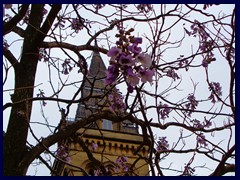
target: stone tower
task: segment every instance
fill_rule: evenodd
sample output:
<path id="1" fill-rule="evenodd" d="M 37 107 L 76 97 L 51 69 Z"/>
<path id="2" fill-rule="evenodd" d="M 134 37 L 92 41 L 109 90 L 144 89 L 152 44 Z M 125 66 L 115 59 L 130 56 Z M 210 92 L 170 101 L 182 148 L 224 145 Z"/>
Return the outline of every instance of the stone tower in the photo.
<path id="1" fill-rule="evenodd" d="M 93 124 L 90 124 L 84 128 L 79 129 L 74 136 L 65 140 L 64 143 L 69 149 L 69 156 L 71 160 L 71 164 L 65 164 L 57 159 L 54 163 L 54 169 L 56 173 L 52 175 L 69 176 L 100 175 L 102 170 L 106 172 L 104 174 L 116 176 L 129 175 L 147 176 L 150 173 L 146 161 L 148 154 L 148 147 L 144 147 L 139 151 L 137 155 L 133 154 L 143 141 L 143 137 L 139 134 L 137 126 L 128 120 L 121 122 L 113 122 L 108 119 L 100 119 Z M 108 108 L 106 93 L 109 89 L 106 89 L 104 82 L 106 67 L 98 51 L 93 51 L 91 62 L 86 80 L 80 95 L 87 100 L 82 103 L 79 103 L 76 114 L 75 121 L 81 121 L 81 119 L 87 117 L 97 111 Z M 102 166 L 106 169 L 101 170 Z M 66 124 L 72 123 L 68 121 Z"/>

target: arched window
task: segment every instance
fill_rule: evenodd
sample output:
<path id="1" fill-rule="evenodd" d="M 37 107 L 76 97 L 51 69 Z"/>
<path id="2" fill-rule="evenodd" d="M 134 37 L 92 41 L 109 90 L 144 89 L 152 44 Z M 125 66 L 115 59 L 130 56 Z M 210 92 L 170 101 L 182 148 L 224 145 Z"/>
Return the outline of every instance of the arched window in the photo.
<path id="1" fill-rule="evenodd" d="M 112 126 L 112 121 L 105 119 L 103 119 L 102 128 L 108 130 L 112 130 L 113 129 Z"/>

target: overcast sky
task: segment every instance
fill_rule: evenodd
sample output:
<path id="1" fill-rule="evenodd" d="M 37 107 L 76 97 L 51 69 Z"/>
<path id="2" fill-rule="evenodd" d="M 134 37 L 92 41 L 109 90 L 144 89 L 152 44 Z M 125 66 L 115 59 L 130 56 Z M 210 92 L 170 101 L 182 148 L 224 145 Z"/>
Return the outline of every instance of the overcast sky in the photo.
<path id="1" fill-rule="evenodd" d="M 207 86 L 206 82 L 206 78 L 198 74 L 204 74 L 204 68 L 200 67 L 196 69 L 191 69 L 187 72 L 183 71 L 179 73 L 182 77 L 182 84 L 178 87 L 182 91 L 173 91 L 169 97 L 169 99 L 176 102 L 186 96 L 193 91 L 192 80 L 199 83 L 197 88 L 196 97 L 206 99 L 210 94 L 204 90 Z M 229 82 L 229 74 L 226 70 L 227 61 L 217 56 L 217 60 L 214 64 L 209 66 L 211 81 L 219 82 L 222 85 L 223 97 L 227 96 Z M 51 95 L 52 91 L 50 87 L 49 80 L 48 64 L 46 63 L 40 62 L 38 66 L 35 84 L 40 86 L 35 88 L 34 95 L 38 93 L 38 89 L 43 89 L 46 96 Z M 34 102 L 32 111 L 31 126 L 38 137 L 45 137 L 51 133 L 48 128 L 42 125 L 33 123 L 36 122 L 46 123 L 42 115 L 41 108 L 39 102 Z M 196 39 L 190 37 L 183 41 L 180 48 L 168 50 L 168 54 L 162 58 L 168 61 L 175 60 L 181 55 L 191 55 L 192 48 L 196 50 Z M 60 113 L 56 102 L 47 102 L 47 104 L 43 109 L 45 117 L 50 125 L 55 126 L 59 123 L 60 117 Z M 164 131 L 154 130 L 155 136 L 167 136 L 171 146 L 177 139 L 180 133 L 179 129 L 170 128 Z M 146 27 L 143 23 L 134 24 L 130 22 L 126 22 L 123 26 L 136 28 L 133 35 L 143 37 L 150 34 L 150 27 Z M 233 5 L 222 5 L 220 6 L 216 6 L 210 7 L 207 11 L 213 13 L 217 13 L 222 9 L 222 13 L 229 14 L 233 10 Z M 31 166 L 28 172 L 29 175 L 49 175 L 48 171 L 45 167 Z M 183 24 L 179 23 L 177 26 L 171 29 L 172 38 L 176 38 L 178 41 L 182 36 L 183 32 Z M 77 36 L 73 39 L 69 39 L 69 42 L 78 45 L 85 44 L 88 40 L 87 36 L 81 35 L 82 36 Z M 77 69 L 74 69 L 72 73 L 68 76 L 63 77 L 63 79 L 68 79 L 69 84 L 77 80 L 81 80 L 81 75 L 77 73 Z M 77 88 L 75 87 L 71 87 L 61 92 L 60 96 L 69 99 L 71 99 Z M 12 89 L 14 87 L 13 76 L 13 71 L 11 70 L 7 81 L 3 89 L 4 90 Z M 228 135 L 229 131 L 223 131 L 226 133 L 218 133 L 209 135 L 209 138 L 216 138 L 216 141 L 223 139 Z M 10 109 L 8 109 L 3 112 L 3 130 L 6 130 Z M 19 48 L 21 41 L 18 42 L 14 42 L 11 49 L 16 49 L 19 51 L 12 51 L 18 59 L 20 53 Z M 10 101 L 10 95 L 14 91 L 3 91 L 3 104 Z M 171 82 L 167 79 L 160 79 L 159 83 L 160 89 L 166 88 Z M 52 70 L 51 74 L 54 86 L 58 87 L 58 77 L 56 71 Z M 186 161 L 179 159 L 179 162 L 173 162 L 175 163 L 172 168 L 176 167 L 183 166 L 183 161 L 187 162 L 191 156 L 186 156 Z M 107 41 L 99 39 L 104 37 L 100 36 L 98 40 L 98 45 L 108 49 Z M 73 105 L 69 114 L 69 117 L 74 118 L 76 113 L 77 104 Z M 206 163 L 211 168 L 214 164 L 209 164 L 206 159 L 199 156 L 198 163 L 203 165 Z M 115 29 L 107 33 L 113 42 L 117 39 L 114 36 L 117 30 Z M 190 19 L 196 19 L 199 21 L 205 21 L 202 16 L 191 14 Z M 209 169 L 201 168 L 197 170 L 199 175 L 209 173 Z M 82 54 L 90 63 L 91 58 L 91 52 L 82 52 Z M 112 9 L 107 7 L 100 10 L 101 13 L 110 14 Z M 157 119 L 155 113 L 150 111 L 147 112 L 149 118 Z M 102 54 L 101 55 L 107 67 L 109 59 L 106 55 Z M 8 34 L 8 42 L 13 42 L 16 36 L 13 33 L 10 37 Z M 177 158 L 173 154 L 169 161 L 164 162 L 166 168 L 172 160 Z M 149 44 L 144 38 L 141 46 L 143 50 Z M 92 20 L 92 14 L 85 12 L 83 17 Z M 64 53 L 53 50 L 56 56 L 63 57 Z M 126 92 L 126 87 L 122 85 L 117 87 L 124 93 Z M 148 105 L 154 104 L 154 100 L 150 98 L 146 100 Z M 36 142 L 29 133 L 29 142 L 35 144 Z M 175 20 L 170 18 L 166 22 L 166 27 Z M 145 88 L 152 92 L 153 89 L 148 83 Z M 92 32 L 98 31 L 99 27 L 92 26 Z M 196 65 L 202 63 L 200 58 L 194 61 Z M 201 109 L 208 109 L 211 105 L 210 103 L 208 108 L 208 106 L 201 107 Z M 66 104 L 59 103 L 61 107 L 65 108 Z M 196 114 L 199 118 L 203 118 L 203 115 Z M 189 135 L 186 131 L 184 135 Z M 157 10 L 159 6 L 155 5 Z M 101 20 L 101 18 L 93 20 Z M 185 25 L 187 29 L 189 26 Z"/>

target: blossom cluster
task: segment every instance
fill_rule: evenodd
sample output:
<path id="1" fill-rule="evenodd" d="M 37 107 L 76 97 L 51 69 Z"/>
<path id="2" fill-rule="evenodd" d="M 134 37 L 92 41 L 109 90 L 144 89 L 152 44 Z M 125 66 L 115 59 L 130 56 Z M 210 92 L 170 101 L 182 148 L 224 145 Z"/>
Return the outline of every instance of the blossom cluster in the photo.
<path id="1" fill-rule="evenodd" d="M 213 104 L 214 103 L 216 102 L 215 97 L 216 96 L 218 100 L 219 95 L 220 96 L 222 96 L 222 88 L 219 82 L 211 82 L 209 88 L 209 90 L 211 91 L 211 95 L 207 98 L 209 98 Z"/>
<path id="2" fill-rule="evenodd" d="M 202 66 L 205 67 L 207 67 L 211 62 L 216 60 L 212 51 L 212 50 L 214 46 L 214 42 L 210 37 L 209 33 L 206 32 L 206 28 L 205 25 L 196 20 L 195 20 L 193 24 L 191 26 L 191 31 L 187 31 L 185 28 L 187 34 L 190 36 L 191 35 L 193 35 L 195 38 L 198 34 L 200 38 L 199 44 L 200 42 L 199 49 L 200 51 L 205 54 L 204 58 L 202 62 Z"/>
<path id="3" fill-rule="evenodd" d="M 89 173 L 89 176 L 105 176 L 109 174 L 111 174 L 111 173 L 108 169 L 107 167 L 103 167 L 105 168 L 105 173 L 103 173 L 103 172 L 100 168 L 99 166 L 98 168 L 94 169 L 92 173 Z"/>
<path id="4" fill-rule="evenodd" d="M 103 176 L 103 174 L 102 170 L 98 168 L 99 169 L 95 169 L 94 172 L 94 176 Z M 108 172 L 106 168 L 105 167 L 106 172 Z"/>
<path id="5" fill-rule="evenodd" d="M 67 162 L 68 163 L 70 163 L 71 159 L 69 155 L 69 147 L 67 145 L 63 144 L 59 146 L 57 150 L 57 154 L 56 152 L 57 157 L 58 157 L 63 160 Z"/>
<path id="6" fill-rule="evenodd" d="M 199 120 L 195 119 L 191 121 L 193 123 L 193 127 L 199 129 L 201 129 L 205 127 L 208 128 L 212 125 L 212 122 L 206 119 L 206 116 L 204 120 L 201 124 L 201 122 Z"/>
<path id="7" fill-rule="evenodd" d="M 125 156 L 119 156 L 116 160 L 115 164 L 116 164 L 115 168 L 115 172 L 119 172 L 118 171 L 119 168 L 123 170 L 125 172 L 129 171 L 128 170 L 127 163 L 126 165 L 128 158 Z"/>
<path id="8" fill-rule="evenodd" d="M 109 171 L 108 167 L 104 167 L 105 171 L 104 173 L 100 167 L 94 167 L 96 168 L 92 171 L 94 172 L 89 172 L 89 176 L 106 176 L 111 175 L 111 171 Z"/>
<path id="9" fill-rule="evenodd" d="M 58 27 L 61 29 L 65 28 L 67 26 L 67 22 L 70 22 L 69 28 L 70 26 L 72 30 L 74 30 L 75 33 L 77 33 L 83 29 L 83 28 L 87 26 L 91 28 L 90 23 L 88 20 L 80 17 L 81 18 L 76 17 L 78 18 L 68 18 L 61 16 L 59 16 L 56 23 L 54 25 L 55 28 Z"/>
<path id="10" fill-rule="evenodd" d="M 109 109 L 114 113 L 119 113 L 123 112 L 126 108 L 126 106 L 124 102 L 123 101 L 124 98 L 123 97 L 119 92 L 115 91 L 114 91 L 112 92 L 108 95 L 108 98 L 110 106 Z"/>
<path id="11" fill-rule="evenodd" d="M 166 141 L 166 137 L 159 137 L 158 142 L 157 140 L 157 145 L 156 150 L 159 152 L 164 151 L 169 149 L 169 144 L 167 140 Z"/>
<path id="12" fill-rule="evenodd" d="M 205 139 L 205 136 L 202 132 L 198 135 L 197 135 L 196 139 L 198 144 L 201 146 L 202 144 L 205 148 L 207 145 L 207 143 Z"/>
<path id="13" fill-rule="evenodd" d="M 134 87 L 139 84 L 140 80 L 144 83 L 148 82 L 152 84 L 152 79 L 155 72 L 151 69 L 152 61 L 151 57 L 148 53 L 143 53 L 141 47 L 138 45 L 142 43 L 142 38 L 136 37 L 130 35 L 134 29 L 132 28 L 127 31 L 120 29 L 118 34 L 116 35 L 119 39 L 116 43 L 117 46 L 112 47 L 107 54 L 110 58 L 110 66 L 109 66 L 106 74 L 105 83 L 108 85 L 112 85 L 116 83 L 117 78 L 122 74 L 128 86 L 128 90 L 130 93 L 133 92 Z"/>
<path id="14" fill-rule="evenodd" d="M 98 148 L 98 144 L 93 142 L 92 141 L 91 146 L 92 150 L 94 151 Z"/>
<path id="15" fill-rule="evenodd" d="M 4 21 L 6 22 L 11 20 L 13 17 L 7 13 L 6 15 L 5 10 L 8 10 L 13 8 L 14 10 L 13 4 L 3 4 L 3 17 L 5 17 Z M 23 20 L 23 24 L 26 23 L 28 23 L 30 14 L 30 9 L 28 9 L 22 20 Z M 42 13 L 43 13 L 43 17 L 46 13 L 47 15 L 47 11 L 44 7 Z"/>
<path id="16" fill-rule="evenodd" d="M 95 169 L 94 172 L 94 176 L 101 176 L 102 174 L 101 170 L 99 169 Z"/>
<path id="17" fill-rule="evenodd" d="M 113 169 L 115 173 L 123 172 L 127 172 L 128 171 L 127 162 L 128 158 L 125 156 L 119 156 L 114 163 L 114 169 Z M 104 167 L 105 169 L 105 173 L 103 173 L 103 171 L 98 167 L 95 169 L 94 170 L 92 175 L 97 176 L 102 176 L 111 175 L 111 172 L 108 167 Z"/>
<path id="18" fill-rule="evenodd" d="M 47 52 L 44 48 L 40 48 L 39 51 L 39 61 L 41 61 L 43 59 L 44 62 L 48 62 L 49 60 L 49 58 Z"/>
<path id="19" fill-rule="evenodd" d="M 101 9 L 106 5 L 104 4 L 94 4 L 95 12 L 98 13 L 99 9 Z"/>
<path id="20" fill-rule="evenodd" d="M 71 72 L 73 68 L 70 63 L 70 59 L 65 59 L 63 63 L 62 64 L 62 69 L 63 67 L 62 73 L 65 75 L 69 74 L 69 72 Z"/>
<path id="21" fill-rule="evenodd" d="M 84 26 L 83 27 L 83 23 L 82 19 L 74 18 L 73 17 L 71 27 L 74 31 L 75 29 L 76 34 L 77 33 L 80 31 L 78 30 L 82 30 Z"/>
<path id="22" fill-rule="evenodd" d="M 137 4 L 137 8 L 140 12 L 144 12 L 147 13 L 153 10 L 153 6 L 150 4 L 139 4 L 138 6 Z"/>
<path id="23" fill-rule="evenodd" d="M 191 111 L 195 110 L 198 105 L 198 101 L 196 100 L 194 95 L 193 94 L 189 94 L 188 98 L 186 99 L 189 101 L 185 106 L 187 107 L 185 108 L 191 110 L 190 112 L 189 110 L 188 116 L 190 116 L 192 112 Z"/>
<path id="24" fill-rule="evenodd" d="M 167 104 L 163 104 L 163 106 L 161 102 L 157 109 L 158 112 L 160 116 L 160 118 L 164 120 L 165 119 L 168 117 L 169 117 L 170 110 L 171 110 Z"/>
<path id="25" fill-rule="evenodd" d="M 176 79 L 180 79 L 178 75 L 173 69 L 169 69 L 167 72 L 166 76 L 171 77 L 175 82 Z"/>

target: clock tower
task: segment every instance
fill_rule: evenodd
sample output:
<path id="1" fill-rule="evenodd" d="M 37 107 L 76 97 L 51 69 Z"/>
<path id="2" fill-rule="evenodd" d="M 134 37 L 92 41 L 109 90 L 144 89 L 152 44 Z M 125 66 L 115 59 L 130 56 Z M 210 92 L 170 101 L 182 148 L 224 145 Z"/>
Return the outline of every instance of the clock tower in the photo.
<path id="1" fill-rule="evenodd" d="M 143 137 L 139 134 L 137 125 L 127 120 L 120 122 L 114 122 L 109 119 L 100 119 L 95 122 L 86 126 L 78 130 L 73 137 L 70 137 L 59 144 L 59 146 L 67 148 L 68 157 L 71 161 L 67 163 L 59 159 L 55 160 L 53 168 L 55 172 L 51 174 L 55 176 L 79 176 L 90 175 L 92 176 L 103 175 L 122 176 L 124 175 L 149 176 L 149 170 L 147 161 L 148 155 L 148 146 L 143 146 L 136 154 L 136 150 L 143 144 Z M 107 95 L 106 94 L 109 90 L 119 93 L 116 88 L 112 89 L 107 88 L 104 82 L 106 67 L 98 51 L 93 51 L 91 62 L 88 73 L 81 90 L 81 96 L 84 100 L 83 102 L 79 103 L 74 121 L 81 121 L 81 119 L 87 117 L 93 113 L 109 108 Z M 65 120 L 64 127 L 72 122 Z"/>

